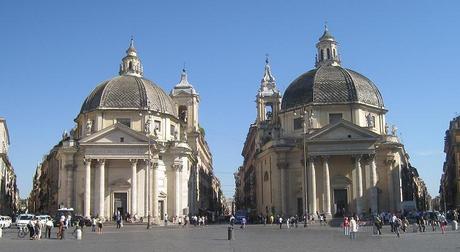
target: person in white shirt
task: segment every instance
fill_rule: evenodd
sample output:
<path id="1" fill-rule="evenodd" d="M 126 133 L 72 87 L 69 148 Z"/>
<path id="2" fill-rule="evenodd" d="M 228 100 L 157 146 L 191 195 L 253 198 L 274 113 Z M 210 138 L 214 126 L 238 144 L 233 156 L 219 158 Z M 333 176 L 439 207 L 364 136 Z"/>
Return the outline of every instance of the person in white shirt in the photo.
<path id="1" fill-rule="evenodd" d="M 358 226 L 356 221 L 353 216 L 352 218 L 351 216 L 350 225 L 350 239 L 352 239 L 352 240 L 356 239 L 356 234 L 358 231 Z"/>

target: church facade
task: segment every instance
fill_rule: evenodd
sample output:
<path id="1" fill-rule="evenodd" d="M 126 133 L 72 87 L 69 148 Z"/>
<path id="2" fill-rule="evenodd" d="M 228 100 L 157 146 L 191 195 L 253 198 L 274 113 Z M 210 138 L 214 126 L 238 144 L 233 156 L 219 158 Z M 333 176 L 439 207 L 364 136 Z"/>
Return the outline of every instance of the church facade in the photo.
<path id="1" fill-rule="evenodd" d="M 385 107 L 382 96 L 377 87 L 371 80 L 352 70 L 342 67 L 338 44 L 327 28 L 316 45 L 317 51 L 315 68 L 302 74 L 291 83 L 282 95 L 278 89 L 267 58 L 261 85 L 256 97 L 257 109 L 257 117 L 254 123 L 250 125 L 242 153 L 245 161 L 235 174 L 236 184 L 236 203 L 238 209 L 248 209 L 253 213 L 265 215 L 278 214 L 290 216 L 317 213 L 323 213 L 329 216 L 342 216 L 348 214 L 369 214 L 384 211 L 403 211 L 407 203 L 403 197 L 402 173 L 409 161 L 409 157 L 397 136 L 395 126 L 390 130 L 384 117 L 388 111 Z"/>
<path id="2" fill-rule="evenodd" d="M 204 136 L 204 131 L 199 124 L 199 95 L 187 79 L 187 72 L 183 70 L 180 81 L 168 95 L 158 85 L 143 77 L 143 68 L 132 39 L 120 66 L 119 75 L 98 85 L 85 100 L 78 115 L 75 120 L 76 126 L 69 134 L 65 133 L 60 141 L 37 169 L 31 196 L 39 207 L 34 211 L 53 213 L 60 207 L 71 208 L 85 216 L 99 216 L 110 219 L 116 211 L 141 217 L 152 216 L 154 221 L 193 214 L 218 214 L 222 212 L 223 196 L 220 187 L 220 182 L 213 174 L 212 154 Z M 50 184 L 57 186 L 57 190 L 50 191 L 52 203 L 39 198 Z"/>

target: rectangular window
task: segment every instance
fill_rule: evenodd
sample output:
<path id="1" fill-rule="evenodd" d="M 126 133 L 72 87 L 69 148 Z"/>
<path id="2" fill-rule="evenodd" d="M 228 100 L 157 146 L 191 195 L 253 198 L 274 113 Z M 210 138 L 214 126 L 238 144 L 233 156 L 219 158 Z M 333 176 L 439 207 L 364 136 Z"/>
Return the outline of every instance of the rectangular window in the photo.
<path id="1" fill-rule="evenodd" d="M 302 129 L 303 125 L 302 127 L 303 122 L 303 118 L 299 117 L 297 118 L 295 118 L 294 121 L 294 130 L 301 129 Z"/>
<path id="2" fill-rule="evenodd" d="M 176 133 L 175 130 L 176 132 L 175 125 L 171 124 L 170 127 L 170 134 L 171 136 L 175 136 Z"/>
<path id="3" fill-rule="evenodd" d="M 332 124 L 337 122 L 341 120 L 342 120 L 342 113 L 333 113 L 329 114 L 329 124 Z"/>
<path id="4" fill-rule="evenodd" d="M 155 120 L 154 122 L 154 126 L 157 131 L 160 132 L 161 130 L 161 121 Z"/>
<path id="5" fill-rule="evenodd" d="M 124 125 L 128 127 L 131 127 L 131 120 L 128 118 L 117 118 L 117 122 Z"/>

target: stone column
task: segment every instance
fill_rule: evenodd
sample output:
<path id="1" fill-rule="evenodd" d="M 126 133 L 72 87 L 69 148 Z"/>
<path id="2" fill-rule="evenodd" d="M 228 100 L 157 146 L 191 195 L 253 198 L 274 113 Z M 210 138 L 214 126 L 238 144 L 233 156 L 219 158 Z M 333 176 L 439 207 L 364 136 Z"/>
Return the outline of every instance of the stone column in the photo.
<path id="1" fill-rule="evenodd" d="M 362 173 L 361 160 L 361 156 L 359 155 L 357 156 L 355 156 L 354 159 L 355 164 L 354 164 L 356 172 L 356 176 L 355 181 L 352 182 L 355 183 L 356 183 L 357 194 L 356 195 L 356 211 L 358 215 L 362 213 L 362 206 L 363 186 Z"/>
<path id="2" fill-rule="evenodd" d="M 326 215 L 330 216 L 331 214 L 331 201 L 330 182 L 329 166 L 328 162 L 329 158 L 328 156 L 324 156 L 323 159 L 323 168 L 324 188 L 325 200 L 324 204 L 325 208 L 324 210 Z"/>
<path id="3" fill-rule="evenodd" d="M 99 160 L 99 205 L 99 216 L 103 218 L 105 218 L 105 161 L 106 160 L 103 159 Z"/>
<path id="4" fill-rule="evenodd" d="M 308 198 L 309 199 L 310 213 L 311 214 L 316 214 L 317 209 L 316 200 L 317 197 L 316 192 L 316 177 L 314 160 L 313 156 L 309 158 L 308 175 L 308 180 L 309 190 L 310 194 Z"/>
<path id="5" fill-rule="evenodd" d="M 174 212 L 176 216 L 180 216 L 181 215 L 180 211 L 181 205 L 181 193 L 180 186 L 181 188 L 180 181 L 181 171 L 182 165 L 180 164 L 174 164 L 175 174 L 174 179 L 175 179 L 174 183 L 175 187 L 175 212 Z"/>
<path id="6" fill-rule="evenodd" d="M 376 186 L 377 184 L 377 175 L 376 166 L 375 155 L 372 155 L 370 161 L 370 170 L 369 168 L 370 174 L 370 188 L 369 201 L 369 205 L 371 209 L 371 212 L 375 214 L 378 213 L 378 190 Z"/>
<path id="7" fill-rule="evenodd" d="M 149 181 L 150 171 L 150 165 L 149 161 L 146 161 L 145 164 L 145 172 L 144 177 L 145 175 L 144 192 L 144 215 L 146 219 L 150 213 L 150 193 L 149 188 L 150 179 Z"/>
<path id="8" fill-rule="evenodd" d="M 394 211 L 396 210 L 394 196 L 394 183 L 393 164 L 395 163 L 394 160 L 387 160 L 386 163 L 388 167 L 388 191 L 389 207 L 389 211 Z"/>
<path id="9" fill-rule="evenodd" d="M 86 159 L 84 160 L 85 170 L 85 182 L 84 201 L 84 215 L 85 217 L 89 217 L 91 216 L 90 212 L 91 210 L 90 206 L 91 198 L 91 159 Z"/>
<path id="10" fill-rule="evenodd" d="M 152 210 L 154 221 L 155 223 L 159 223 L 158 201 L 158 163 L 154 163 L 152 169 L 151 181 L 152 183 L 148 186 L 151 188 L 152 192 L 152 194 L 150 198 L 152 199 L 152 203 L 151 205 L 153 209 Z"/>
<path id="11" fill-rule="evenodd" d="M 132 159 L 131 161 L 130 159 L 132 172 L 131 181 L 131 215 L 134 216 L 137 212 L 137 159 Z"/>
<path id="12" fill-rule="evenodd" d="M 282 214 L 286 214 L 287 209 L 286 204 L 287 206 L 286 188 L 286 168 L 284 163 L 279 163 L 278 166 L 280 170 L 280 195 L 281 201 L 280 199 L 281 206 L 281 210 Z"/>

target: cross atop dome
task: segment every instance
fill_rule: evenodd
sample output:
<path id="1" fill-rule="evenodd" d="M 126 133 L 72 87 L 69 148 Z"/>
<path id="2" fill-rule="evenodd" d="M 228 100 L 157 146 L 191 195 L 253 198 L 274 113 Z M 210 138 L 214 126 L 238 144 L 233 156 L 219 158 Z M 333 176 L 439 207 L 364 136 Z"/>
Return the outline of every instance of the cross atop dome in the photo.
<path id="1" fill-rule="evenodd" d="M 120 65 L 119 74 L 122 75 L 130 75 L 140 77 L 144 76 L 143 75 L 143 67 L 139 58 L 137 54 L 137 51 L 134 46 L 134 39 L 135 38 L 131 37 L 130 44 L 127 50 L 126 51 L 126 56 L 122 59 L 122 63 Z"/>
<path id="2" fill-rule="evenodd" d="M 315 67 L 319 68 L 324 65 L 331 66 L 340 66 L 341 61 L 339 56 L 338 49 L 338 44 L 335 39 L 329 31 L 327 23 L 325 23 L 323 35 L 319 38 L 319 42 L 316 45 L 318 51 L 316 57 Z"/>
<path id="3" fill-rule="evenodd" d="M 137 52 L 134 46 L 134 39 L 132 35 L 131 38 L 129 47 L 126 51 L 127 54 L 133 56 L 137 56 Z"/>

